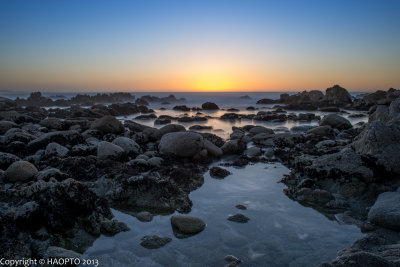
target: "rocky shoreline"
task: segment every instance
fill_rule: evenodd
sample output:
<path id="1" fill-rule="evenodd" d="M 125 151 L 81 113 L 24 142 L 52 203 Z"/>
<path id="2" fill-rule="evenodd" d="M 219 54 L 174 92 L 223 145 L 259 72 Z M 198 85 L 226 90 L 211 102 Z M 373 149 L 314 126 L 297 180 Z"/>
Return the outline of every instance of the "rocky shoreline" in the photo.
<path id="1" fill-rule="evenodd" d="M 146 96 L 136 99 L 130 94 L 120 93 L 92 96 L 78 96 L 69 100 L 52 100 L 33 92 L 28 99 L 0 99 L 0 235 L 2 255 L 7 258 L 44 258 L 83 253 L 100 234 L 112 235 L 129 229 L 124 223 L 114 220 L 111 208 L 126 211 L 141 220 L 151 220 L 152 215 L 190 212 L 192 204 L 188 194 L 202 185 L 210 163 L 228 155 L 236 156 L 226 164 L 241 167 L 251 162 L 268 162 L 279 161 L 291 169 L 291 173 L 281 180 L 287 187 L 284 193 L 293 200 L 336 218 L 340 222 L 357 225 L 367 236 L 355 241 L 351 248 L 339 252 L 338 258 L 321 266 L 398 266 L 400 262 L 400 166 L 398 162 L 400 152 L 400 90 L 391 89 L 368 94 L 354 100 L 345 88 L 334 86 L 324 92 L 318 91 L 303 92 L 293 95 L 282 94 L 279 100 L 263 99 L 247 110 L 256 110 L 260 104 L 276 105 L 267 111 L 263 110 L 253 114 L 243 114 L 232 108 L 216 119 L 282 122 L 290 120 L 303 122 L 316 121 L 320 126 L 297 126 L 289 131 L 279 132 L 263 126 L 249 125 L 232 128 L 230 138 L 226 140 L 212 133 L 202 132 L 202 124 L 187 130 L 180 122 L 206 121 L 212 117 L 203 111 L 220 109 L 217 104 L 208 102 L 199 107 L 175 106 L 173 110 L 197 112 L 194 116 L 184 115 L 179 117 L 160 115 L 148 107 L 149 102 L 169 103 L 183 101 L 172 95 L 165 98 Z M 186 237 L 201 231 L 207 226 L 197 218 L 181 215 L 171 217 L 172 228 L 176 236 Z M 359 110 L 361 117 L 368 110 L 369 122 L 352 125 L 343 115 L 348 110 Z M 153 250 L 172 241 L 166 237 L 147 236 L 143 238 L 143 245 Z M 155 123 L 165 125 L 157 129 L 131 120 L 120 121 L 114 117 L 138 114 L 137 120 L 155 119 Z M 209 170 L 213 177 L 222 178 L 230 174 L 221 166 Z M 330 113 L 323 117 L 313 114 L 317 110 Z M 307 113 L 294 114 L 292 110 L 306 110 Z M 244 224 L 250 218 L 239 218 Z M 231 265 L 240 263 L 236 259 Z"/>

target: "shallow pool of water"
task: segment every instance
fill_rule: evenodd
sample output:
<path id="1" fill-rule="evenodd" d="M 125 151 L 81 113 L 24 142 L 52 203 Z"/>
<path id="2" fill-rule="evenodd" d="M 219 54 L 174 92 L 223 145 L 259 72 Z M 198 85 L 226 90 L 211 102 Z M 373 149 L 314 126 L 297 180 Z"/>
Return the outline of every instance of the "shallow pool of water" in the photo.
<path id="1" fill-rule="evenodd" d="M 87 250 L 84 258 L 98 258 L 102 266 L 222 266 L 226 263 L 223 258 L 231 253 L 242 260 L 241 266 L 316 266 L 323 261 L 329 261 L 336 257 L 337 251 L 350 246 L 354 240 L 363 235 L 356 226 L 339 224 L 311 208 L 305 207 L 289 199 L 282 191 L 284 185 L 277 182 L 290 171 L 280 163 L 272 164 L 258 163 L 244 168 L 227 167 L 233 174 L 222 180 L 213 179 L 206 172 L 204 185 L 189 195 L 193 202 L 193 207 L 190 215 L 202 218 L 207 224 L 206 230 L 196 235 L 185 239 L 179 239 L 174 236 L 170 222 L 170 216 L 155 216 L 151 222 L 140 222 L 133 216 L 114 210 L 115 218 L 126 223 L 132 229 L 112 237 L 102 236 L 95 241 L 92 247 Z M 146 235 L 155 235 L 172 238 L 171 242 L 159 249 L 146 249 L 140 245 L 140 239 Z M 250 222 L 243 224 L 227 221 L 227 216 L 240 212 L 250 218 Z M 243 204 L 247 206 L 247 210 L 240 210 L 234 207 L 238 204 Z"/>

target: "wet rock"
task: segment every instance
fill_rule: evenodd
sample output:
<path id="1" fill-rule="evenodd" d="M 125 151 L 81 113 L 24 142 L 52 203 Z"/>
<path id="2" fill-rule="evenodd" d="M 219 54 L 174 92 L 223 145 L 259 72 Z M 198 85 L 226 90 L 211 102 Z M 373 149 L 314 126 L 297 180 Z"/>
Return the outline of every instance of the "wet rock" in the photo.
<path id="1" fill-rule="evenodd" d="M 124 131 L 124 127 L 121 122 L 114 117 L 112 116 L 105 116 L 101 118 L 96 120 L 92 123 L 92 124 L 91 128 L 99 131 L 103 133 L 104 134 L 113 133 L 118 134 L 122 134 Z"/>
<path id="2" fill-rule="evenodd" d="M 371 208 L 368 214 L 368 219 L 376 225 L 398 231 L 400 230 L 400 192 L 386 192 L 379 195 L 375 203 Z"/>
<path id="3" fill-rule="evenodd" d="M 276 101 L 271 99 L 261 99 L 257 101 L 256 104 L 272 104 L 276 103 Z"/>
<path id="4" fill-rule="evenodd" d="M 26 181 L 31 179 L 35 176 L 37 175 L 38 171 L 34 165 L 26 161 L 17 161 L 13 163 L 12 163 L 7 169 L 5 173 L 8 180 L 12 182 L 22 181 Z"/>
<path id="5" fill-rule="evenodd" d="M 214 178 L 224 178 L 230 175 L 231 173 L 231 172 L 227 170 L 217 166 L 210 168 L 210 176 Z"/>
<path id="6" fill-rule="evenodd" d="M 227 218 L 230 222 L 231 221 L 239 223 L 247 223 L 250 219 L 246 216 L 242 214 L 237 214 L 233 215 L 231 215 Z"/>
<path id="7" fill-rule="evenodd" d="M 190 216 L 178 215 L 173 215 L 171 218 L 171 223 L 174 228 L 180 232 L 184 234 L 190 234 L 188 235 L 196 234 L 204 230 L 206 226 L 205 222 L 199 218 Z"/>
<path id="8" fill-rule="evenodd" d="M 170 242 L 172 241 L 172 239 L 167 237 L 161 237 L 154 235 L 150 235 L 152 236 L 144 236 L 141 240 L 143 241 L 139 244 L 142 246 L 148 249 L 156 249 L 164 246 Z"/>
<path id="9" fill-rule="evenodd" d="M 344 130 L 347 129 L 352 128 L 352 124 L 346 119 L 336 114 L 331 114 L 324 116 L 320 123 L 320 126 L 325 126 L 325 125 L 329 126 L 333 128 L 336 128 L 340 130 Z"/>
<path id="10" fill-rule="evenodd" d="M 145 211 L 141 211 L 143 212 L 138 212 L 135 216 L 138 220 L 144 222 L 148 222 L 152 221 L 153 217 L 153 215 L 149 212 Z"/>
<path id="11" fill-rule="evenodd" d="M 232 255 L 228 255 L 224 257 L 225 261 L 232 263 L 236 263 L 236 264 L 241 262 L 241 260 L 236 257 Z"/>
<path id="12" fill-rule="evenodd" d="M 135 155 L 139 154 L 141 150 L 139 145 L 133 140 L 127 137 L 116 137 L 118 138 L 114 139 L 112 143 L 120 147 L 129 155 Z"/>
<path id="13" fill-rule="evenodd" d="M 62 120 L 58 118 L 46 118 L 40 122 L 40 125 L 45 127 L 49 129 L 62 130 L 66 130 L 66 125 L 63 120 Z"/>
<path id="14" fill-rule="evenodd" d="M 174 132 L 163 135 L 160 141 L 159 145 L 159 149 L 161 153 L 171 153 L 176 155 L 180 157 L 192 157 L 199 154 L 204 145 L 203 137 L 199 134 L 192 132 Z"/>
<path id="15" fill-rule="evenodd" d="M 120 159 L 124 153 L 124 150 L 120 147 L 114 144 L 104 141 L 100 142 L 99 143 L 97 149 L 97 157 L 100 159 Z"/>
<path id="16" fill-rule="evenodd" d="M 375 121 L 379 121 L 386 122 L 389 120 L 389 107 L 385 105 L 377 105 L 375 110 L 369 117 L 369 122 Z"/>
<path id="17" fill-rule="evenodd" d="M 245 205 L 239 204 L 235 206 L 236 208 L 242 210 L 246 210 L 247 208 Z"/>
<path id="18" fill-rule="evenodd" d="M 54 157 L 52 156 L 59 157 L 64 157 L 68 155 L 69 151 L 70 150 L 65 147 L 56 143 L 52 142 L 47 145 L 45 151 L 45 156 L 48 157 Z"/>
<path id="19" fill-rule="evenodd" d="M 204 103 L 202 105 L 202 109 L 207 110 L 217 110 L 219 109 L 218 105 L 214 104 L 216 103 L 209 102 Z"/>
<path id="20" fill-rule="evenodd" d="M 129 228 L 125 223 L 117 221 L 118 220 L 110 220 L 106 219 L 108 220 L 103 220 L 101 223 L 101 233 L 108 235 L 114 235 L 114 234 L 122 232 L 122 231 L 126 231 L 130 230 Z"/>

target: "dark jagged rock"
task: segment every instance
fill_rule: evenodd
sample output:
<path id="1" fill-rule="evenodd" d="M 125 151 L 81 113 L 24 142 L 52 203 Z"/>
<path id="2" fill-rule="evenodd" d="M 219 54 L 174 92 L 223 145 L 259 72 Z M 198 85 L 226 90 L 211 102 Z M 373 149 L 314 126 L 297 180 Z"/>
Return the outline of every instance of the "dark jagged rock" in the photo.
<path id="1" fill-rule="evenodd" d="M 220 167 L 215 166 L 210 169 L 210 176 L 214 178 L 224 178 L 230 175 L 232 173 L 227 170 Z"/>

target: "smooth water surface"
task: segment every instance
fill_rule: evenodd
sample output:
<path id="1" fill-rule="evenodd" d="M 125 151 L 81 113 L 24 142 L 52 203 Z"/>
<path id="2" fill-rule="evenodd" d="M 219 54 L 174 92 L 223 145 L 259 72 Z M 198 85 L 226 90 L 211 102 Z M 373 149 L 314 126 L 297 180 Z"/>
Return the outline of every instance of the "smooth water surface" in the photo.
<path id="1" fill-rule="evenodd" d="M 213 179 L 206 172 L 204 185 L 189 195 L 193 202 L 193 207 L 190 215 L 203 219 L 207 224 L 206 230 L 196 235 L 185 239 L 179 239 L 174 236 L 170 222 L 170 216 L 155 216 L 152 222 L 140 222 L 133 216 L 114 210 L 115 218 L 124 222 L 132 229 L 127 232 L 120 233 L 113 237 L 102 236 L 85 252 L 84 258 L 98 258 L 102 266 L 222 266 L 226 264 L 224 257 L 231 254 L 241 259 L 243 266 L 316 266 L 323 261 L 329 261 L 336 257 L 337 251 L 346 248 L 362 235 L 356 226 L 339 224 L 337 221 L 331 220 L 315 210 L 302 206 L 286 197 L 282 190 L 285 186 L 277 181 L 290 171 L 280 163 L 272 164 L 259 163 L 243 168 L 227 167 L 233 174 L 222 180 Z M 159 249 L 147 249 L 140 246 L 141 238 L 146 235 L 155 235 L 172 238 L 171 242 Z M 236 213 L 241 213 L 249 217 L 250 221 L 244 224 L 227 221 L 228 216 Z M 247 206 L 247 210 L 240 210 L 234 207 L 238 204 L 243 204 Z"/>

